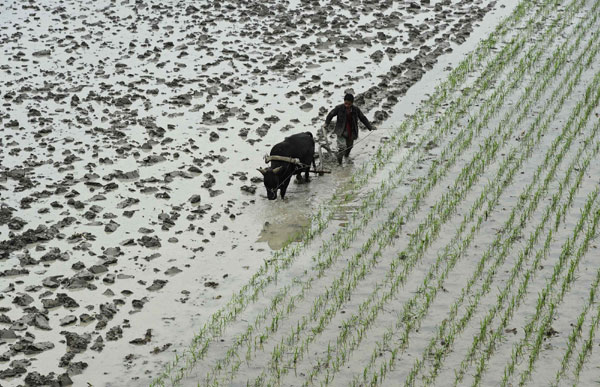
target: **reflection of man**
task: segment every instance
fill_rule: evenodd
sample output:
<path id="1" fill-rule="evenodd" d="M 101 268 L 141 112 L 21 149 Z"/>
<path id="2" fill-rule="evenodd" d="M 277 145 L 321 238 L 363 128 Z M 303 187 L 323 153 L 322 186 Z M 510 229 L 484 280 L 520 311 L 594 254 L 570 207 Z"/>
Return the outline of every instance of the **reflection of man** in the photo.
<path id="1" fill-rule="evenodd" d="M 358 138 L 358 118 L 370 131 L 375 129 L 357 106 L 353 105 L 354 98 L 352 94 L 346 94 L 344 97 L 344 103 L 337 106 L 327 115 L 324 126 L 327 127 L 335 115 L 337 117 L 334 132 L 337 137 L 337 162 L 341 165 L 344 154 L 348 158 L 353 145 L 354 140 Z"/>

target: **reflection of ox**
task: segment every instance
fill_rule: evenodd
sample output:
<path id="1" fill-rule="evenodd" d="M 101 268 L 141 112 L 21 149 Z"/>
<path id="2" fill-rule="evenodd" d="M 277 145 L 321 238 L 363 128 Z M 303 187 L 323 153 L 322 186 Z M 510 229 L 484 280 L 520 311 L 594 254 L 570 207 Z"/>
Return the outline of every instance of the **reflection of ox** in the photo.
<path id="1" fill-rule="evenodd" d="M 312 134 L 309 132 L 303 132 L 285 138 L 283 142 L 274 145 L 268 158 L 271 162 L 271 166 L 265 169 L 261 168 L 258 169 L 264 177 L 264 183 L 267 190 L 267 196 L 269 200 L 273 200 L 277 198 L 277 190 L 280 190 L 282 199 L 284 198 L 291 176 L 295 174 L 298 179 L 301 179 L 301 173 L 305 171 L 305 180 L 309 182 L 309 175 L 310 163 L 316 169 L 314 158 L 315 144 Z"/>

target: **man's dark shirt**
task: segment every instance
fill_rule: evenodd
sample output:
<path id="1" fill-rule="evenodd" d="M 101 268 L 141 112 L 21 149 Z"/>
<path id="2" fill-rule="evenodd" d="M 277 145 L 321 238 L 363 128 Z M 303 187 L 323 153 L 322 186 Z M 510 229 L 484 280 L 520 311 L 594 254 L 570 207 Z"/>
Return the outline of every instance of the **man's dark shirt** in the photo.
<path id="1" fill-rule="evenodd" d="M 346 122 L 345 129 L 346 127 L 347 138 L 352 139 L 352 124 L 351 126 L 352 118 L 352 111 L 351 107 L 347 107 L 349 108 L 346 108 Z"/>
<path id="2" fill-rule="evenodd" d="M 350 120 L 348 120 L 348 116 L 346 111 L 346 107 L 344 104 L 340 104 L 333 109 L 327 116 L 325 123 L 325 125 L 329 125 L 334 116 L 336 119 L 336 124 L 334 132 L 337 136 L 342 136 L 348 132 L 347 125 L 349 122 L 352 135 L 350 139 L 354 140 L 358 138 L 358 119 L 370 130 L 374 129 L 368 120 L 357 106 L 353 105 L 350 108 Z"/>

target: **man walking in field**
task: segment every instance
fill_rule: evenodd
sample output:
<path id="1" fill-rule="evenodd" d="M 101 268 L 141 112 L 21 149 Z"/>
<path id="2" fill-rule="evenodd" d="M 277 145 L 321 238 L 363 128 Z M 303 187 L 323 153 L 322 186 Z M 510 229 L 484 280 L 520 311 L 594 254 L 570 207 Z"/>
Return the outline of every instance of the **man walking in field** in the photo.
<path id="1" fill-rule="evenodd" d="M 371 131 L 375 129 L 357 106 L 353 106 L 354 97 L 351 93 L 344 96 L 344 103 L 337 106 L 327 115 L 324 127 L 326 128 L 334 117 L 337 117 L 334 132 L 337 137 L 337 161 L 341 166 L 344 155 L 348 159 L 355 139 L 358 138 L 358 119 Z"/>

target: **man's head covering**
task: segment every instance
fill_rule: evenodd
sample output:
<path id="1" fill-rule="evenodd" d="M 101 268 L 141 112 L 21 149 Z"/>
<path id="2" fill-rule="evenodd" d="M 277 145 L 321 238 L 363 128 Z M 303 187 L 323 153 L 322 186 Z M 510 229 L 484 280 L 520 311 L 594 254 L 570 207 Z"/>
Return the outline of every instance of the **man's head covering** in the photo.
<path id="1" fill-rule="evenodd" d="M 352 94 L 348 93 L 344 95 L 344 101 L 354 102 L 354 96 Z"/>

